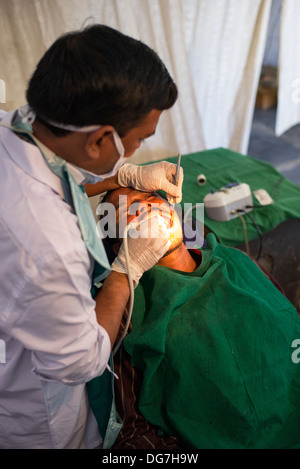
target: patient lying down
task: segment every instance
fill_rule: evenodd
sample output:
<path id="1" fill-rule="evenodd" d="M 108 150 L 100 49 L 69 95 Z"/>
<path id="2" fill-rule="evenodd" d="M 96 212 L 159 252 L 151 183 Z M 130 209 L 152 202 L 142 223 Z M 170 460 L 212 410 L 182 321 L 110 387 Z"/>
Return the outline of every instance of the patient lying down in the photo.
<path id="1" fill-rule="evenodd" d="M 147 193 L 128 188 L 121 188 L 108 193 L 102 203 L 103 207 L 101 212 L 105 212 L 105 205 L 112 204 L 115 209 L 111 217 L 102 217 L 102 227 L 106 222 L 108 226 L 107 233 L 116 255 L 123 240 L 124 227 L 130 223 L 138 221 L 142 222 L 147 219 L 154 223 L 156 222 L 155 215 L 159 215 L 161 217 L 169 231 L 169 236 L 170 246 L 166 254 L 157 264 L 163 266 L 188 272 L 192 271 L 197 267 L 197 263 L 194 259 L 193 255 L 187 250 L 183 242 L 183 235 L 181 222 L 176 212 L 171 211 L 170 205 L 166 200 L 156 193 Z M 149 223 L 149 235 L 151 235 L 151 226 Z M 138 229 L 136 227 L 135 236 L 138 236 Z"/>
<path id="2" fill-rule="evenodd" d="M 156 266 L 144 274 L 136 288 L 131 330 L 125 339 L 114 367 L 120 378 L 116 383 L 117 408 L 125 423 L 116 443 L 115 448 L 256 448 L 300 448 L 300 413 L 298 403 L 300 396 L 300 375 L 296 364 L 291 360 L 293 339 L 300 338 L 300 320 L 294 307 L 274 284 L 246 254 L 238 250 L 220 245 L 212 233 L 206 237 L 207 246 L 200 251 L 187 249 L 183 243 L 180 223 L 176 218 L 173 233 L 170 229 L 171 247 Z M 159 204 L 160 215 L 170 224 L 170 208 L 168 203 L 155 195 L 122 188 L 108 194 L 105 201 L 114 204 L 119 214 L 129 223 L 135 214 L 128 215 L 132 203 L 140 203 L 136 215 L 143 216 L 151 212 L 151 203 Z M 118 236 L 113 242 L 115 253 L 123 240 Z M 119 195 L 127 195 L 126 206 L 119 203 Z"/>

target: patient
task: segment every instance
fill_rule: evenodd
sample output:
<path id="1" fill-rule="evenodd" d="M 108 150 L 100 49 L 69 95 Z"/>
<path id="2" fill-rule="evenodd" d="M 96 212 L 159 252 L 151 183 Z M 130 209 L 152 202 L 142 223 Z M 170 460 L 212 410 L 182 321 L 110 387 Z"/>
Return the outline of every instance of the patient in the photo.
<path id="1" fill-rule="evenodd" d="M 122 366 L 131 373 L 132 387 L 137 385 L 139 410 L 152 429 L 161 429 L 165 435 L 173 435 L 170 440 L 184 448 L 235 448 L 300 448 L 300 368 L 292 359 L 292 342 L 300 337 L 300 320 L 294 307 L 277 287 L 244 252 L 218 244 L 213 234 L 207 235 L 207 247 L 199 251 L 187 250 L 183 244 L 179 221 L 175 218 L 174 229 L 170 230 L 171 244 L 169 251 L 157 265 L 143 275 L 136 289 L 131 331 L 124 340 L 123 358 L 119 365 L 120 379 L 116 382 L 117 404 L 119 411 L 134 408 L 136 403 L 128 397 L 117 394 L 129 375 L 122 374 Z M 123 211 L 125 218 L 132 202 L 140 198 L 141 208 L 136 211 L 137 216 L 150 212 L 150 203 L 161 203 L 161 215 L 170 222 L 169 205 L 152 194 L 139 193 L 126 188 L 109 193 L 105 199 Z M 130 447 L 130 437 L 133 433 L 132 414 L 128 420 L 125 414 L 123 434 L 116 443 L 116 448 Z M 127 207 L 119 207 L 118 198 L 121 193 L 128 196 Z M 122 239 L 114 239 L 113 248 L 116 253 Z M 128 352 L 133 367 L 129 367 L 126 358 Z M 141 383 L 135 381 L 135 375 L 142 377 Z M 132 430 L 126 432 L 127 424 Z"/>
<path id="2" fill-rule="evenodd" d="M 189 252 L 186 248 L 183 239 L 182 223 L 175 210 L 173 218 L 171 211 L 171 207 L 169 203 L 157 193 L 150 193 L 138 191 L 127 187 L 109 192 L 102 201 L 102 212 L 105 212 L 105 204 L 112 204 L 115 210 L 113 213 L 106 216 L 100 217 L 101 223 L 101 231 L 103 231 L 103 225 L 105 224 L 109 242 L 116 256 L 123 239 L 123 234 L 125 226 L 132 222 L 145 220 L 157 215 L 161 216 L 169 230 L 169 236 L 170 246 L 166 255 L 156 264 L 179 270 L 183 270 L 189 272 L 195 270 L 199 261 L 198 256 L 196 261 L 193 256 L 193 251 Z M 138 236 L 138 228 L 136 228 L 135 236 Z M 152 227 L 149 223 L 149 233 Z"/>

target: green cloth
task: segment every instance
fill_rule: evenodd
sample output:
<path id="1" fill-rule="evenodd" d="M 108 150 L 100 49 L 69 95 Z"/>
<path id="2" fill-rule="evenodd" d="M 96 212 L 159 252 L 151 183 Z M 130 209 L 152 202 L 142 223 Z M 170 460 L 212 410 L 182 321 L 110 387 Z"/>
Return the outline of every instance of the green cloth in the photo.
<path id="1" fill-rule="evenodd" d="M 114 377 L 112 373 L 113 367 L 112 355 L 110 358 L 110 366 L 111 370 L 106 369 L 102 375 L 95 378 L 87 383 L 87 388 L 89 404 L 97 421 L 100 433 L 103 439 L 102 449 L 108 449 L 112 447 L 115 442 L 122 427 L 122 421 L 116 411 L 114 395 Z"/>
<path id="2" fill-rule="evenodd" d="M 274 167 L 267 163 L 249 156 L 245 156 L 227 149 L 221 148 L 190 154 L 182 155 L 181 164 L 184 171 L 183 194 L 182 204 L 187 203 L 195 204 L 203 202 L 205 195 L 210 193 L 212 189 L 217 190 L 226 185 L 233 182 L 246 183 L 250 186 L 252 192 L 258 189 L 265 189 L 274 200 L 275 204 L 251 211 L 250 215 L 259 228 L 262 234 L 271 230 L 287 219 L 300 217 L 300 187 L 282 176 Z M 219 222 L 211 219 L 205 214 L 205 224 L 217 237 L 220 243 L 229 246 L 236 246 L 244 241 L 244 230 L 240 217 L 226 222 Z M 245 214 L 244 218 L 247 224 L 248 241 L 258 237 L 257 229 L 249 217 Z M 206 175 L 207 183 L 203 186 L 197 186 L 197 175 L 202 173 Z M 177 163 L 177 157 L 167 158 L 169 162 Z M 253 194 L 254 205 L 260 205 Z"/>
<path id="3" fill-rule="evenodd" d="M 217 243 L 213 233 L 207 236 L 207 248 L 202 251 L 202 263 L 195 272 L 187 273 L 156 266 L 144 274 L 136 290 L 132 321 L 132 331 L 125 339 L 124 344 L 131 357 L 132 364 L 143 371 L 143 382 L 139 404 L 140 409 L 145 418 L 169 434 L 178 436 L 184 447 L 200 449 L 249 448 L 300 448 L 300 366 L 291 359 L 294 350 L 291 346 L 293 341 L 300 338 L 300 320 L 294 307 L 244 252 Z"/>

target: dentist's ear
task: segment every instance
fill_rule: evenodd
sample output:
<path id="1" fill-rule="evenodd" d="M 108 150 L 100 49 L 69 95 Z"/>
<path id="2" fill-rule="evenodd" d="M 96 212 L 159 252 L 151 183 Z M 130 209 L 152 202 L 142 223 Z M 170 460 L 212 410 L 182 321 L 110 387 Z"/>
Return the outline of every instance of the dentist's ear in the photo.
<path id="1" fill-rule="evenodd" d="M 111 144 L 114 127 L 109 125 L 106 125 L 95 131 L 88 134 L 85 144 L 85 149 L 87 153 L 91 159 L 95 159 L 99 157 L 101 152 L 102 152 L 106 149 L 108 144 Z"/>
<path id="2" fill-rule="evenodd" d="M 120 245 L 119 243 L 115 243 L 114 245 L 113 243 L 113 251 L 116 256 L 118 255 L 120 249 Z"/>

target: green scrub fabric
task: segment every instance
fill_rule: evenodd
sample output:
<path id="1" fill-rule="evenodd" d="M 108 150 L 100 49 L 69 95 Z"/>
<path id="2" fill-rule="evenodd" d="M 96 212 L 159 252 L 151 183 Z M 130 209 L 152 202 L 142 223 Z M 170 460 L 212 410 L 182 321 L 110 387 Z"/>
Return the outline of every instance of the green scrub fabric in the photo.
<path id="1" fill-rule="evenodd" d="M 144 274 L 135 292 L 135 300 L 132 319 L 132 331 L 125 339 L 124 344 L 131 357 L 132 364 L 143 371 L 143 382 L 139 404 L 140 410 L 147 420 L 169 434 L 179 437 L 183 447 L 200 449 L 289 448 L 300 448 L 300 365 L 292 361 L 293 341 L 300 338 L 300 320 L 294 307 L 244 252 L 220 245 L 212 233 L 207 238 L 207 248 L 202 250 L 202 263 L 194 273 L 187 273 L 157 266 Z"/>
<path id="2" fill-rule="evenodd" d="M 300 217 L 300 187 L 281 175 L 273 166 L 250 156 L 246 156 L 224 148 L 216 149 L 183 155 L 180 162 L 184 172 L 184 179 L 182 188 L 183 198 L 181 204 L 183 208 L 185 203 L 193 205 L 203 202 L 205 195 L 226 185 L 234 182 L 245 183 L 249 185 L 252 192 L 253 205 L 261 206 L 252 191 L 259 189 L 265 189 L 276 203 L 261 208 L 253 209 L 249 214 L 244 216 L 247 228 L 247 236 L 249 241 L 259 236 L 256 225 L 262 234 L 269 232 L 281 223 L 288 219 Z M 242 221 L 239 217 L 225 222 L 221 222 L 210 219 L 205 210 L 204 217 L 204 223 L 216 236 L 221 244 L 229 246 L 235 246 L 245 241 Z M 207 181 L 204 186 L 198 186 L 196 176 L 202 173 L 206 175 Z M 177 157 L 171 157 L 167 161 L 177 164 Z"/>

